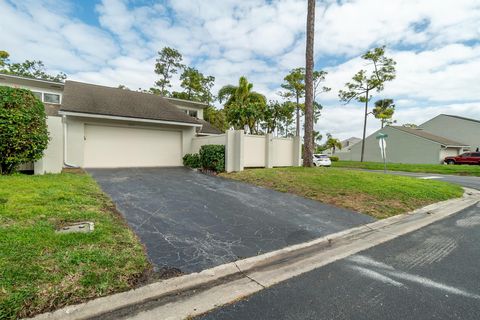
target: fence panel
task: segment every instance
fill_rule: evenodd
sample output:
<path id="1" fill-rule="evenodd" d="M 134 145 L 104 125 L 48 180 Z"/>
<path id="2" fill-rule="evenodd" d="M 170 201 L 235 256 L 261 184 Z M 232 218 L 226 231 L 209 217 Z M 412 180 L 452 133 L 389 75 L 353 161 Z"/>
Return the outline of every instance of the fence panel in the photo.
<path id="1" fill-rule="evenodd" d="M 272 142 L 273 144 L 273 150 L 272 155 L 273 157 L 272 162 L 273 166 L 293 166 L 293 138 L 274 138 Z"/>
<path id="2" fill-rule="evenodd" d="M 264 136 L 246 135 L 244 138 L 244 167 L 264 167 L 265 165 L 266 139 L 266 137 Z"/>

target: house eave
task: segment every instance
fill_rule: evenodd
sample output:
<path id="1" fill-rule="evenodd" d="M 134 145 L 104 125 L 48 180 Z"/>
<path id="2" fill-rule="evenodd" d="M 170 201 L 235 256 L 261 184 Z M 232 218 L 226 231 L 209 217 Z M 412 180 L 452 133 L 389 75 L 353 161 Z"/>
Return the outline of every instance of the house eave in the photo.
<path id="1" fill-rule="evenodd" d="M 116 116 L 97 114 L 85 113 L 68 111 L 60 110 L 58 115 L 72 116 L 89 118 L 104 119 L 110 120 L 129 121 L 148 123 L 164 124 L 169 125 L 185 126 L 196 127 L 202 127 L 202 125 L 193 123 L 181 122 L 163 120 L 159 120 L 142 118 L 128 117 L 120 116 Z"/>

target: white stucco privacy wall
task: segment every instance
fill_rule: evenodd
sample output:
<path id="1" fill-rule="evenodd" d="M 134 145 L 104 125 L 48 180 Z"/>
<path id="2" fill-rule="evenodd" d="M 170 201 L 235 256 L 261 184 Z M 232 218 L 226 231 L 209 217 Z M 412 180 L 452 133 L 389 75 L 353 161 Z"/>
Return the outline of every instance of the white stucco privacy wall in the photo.
<path id="1" fill-rule="evenodd" d="M 44 156 L 40 161 L 35 162 L 34 167 L 34 174 L 57 173 L 61 173 L 63 166 L 63 133 L 62 118 L 52 116 L 47 118 L 47 124 L 50 140 L 46 150 L 44 152 Z"/>
<path id="2" fill-rule="evenodd" d="M 243 130 L 229 130 L 224 134 L 215 136 L 199 137 L 193 137 L 191 145 L 191 153 L 198 153 L 201 146 L 210 144 L 225 145 L 225 170 L 228 172 L 237 171 L 241 171 L 246 167 L 264 167 L 268 168 L 282 166 L 299 166 L 301 159 L 301 143 L 299 137 L 289 138 L 274 138 L 272 134 L 262 135 L 246 135 Z"/>
<path id="3" fill-rule="evenodd" d="M 266 167 L 266 136 L 254 135 L 245 135 L 244 140 L 244 167 Z"/>
<path id="4" fill-rule="evenodd" d="M 190 153 L 198 153 L 200 150 L 201 146 L 206 145 L 226 145 L 226 134 L 222 134 L 220 135 L 197 137 L 195 137 L 191 139 L 191 144 Z"/>
<path id="5" fill-rule="evenodd" d="M 292 138 L 272 138 L 272 166 L 294 166 L 294 156 L 293 152 L 294 148 L 294 142 Z"/>

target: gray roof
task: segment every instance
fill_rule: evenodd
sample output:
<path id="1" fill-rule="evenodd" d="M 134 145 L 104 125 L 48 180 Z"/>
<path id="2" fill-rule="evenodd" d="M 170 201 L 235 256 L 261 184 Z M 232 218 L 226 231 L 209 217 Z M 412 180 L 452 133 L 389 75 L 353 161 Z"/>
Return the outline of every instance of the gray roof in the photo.
<path id="1" fill-rule="evenodd" d="M 139 92 L 115 88 L 72 81 L 66 81 L 63 96 L 61 111 L 123 117 L 166 121 L 199 124 L 197 120 L 179 109 L 164 98 L 153 94 Z"/>
<path id="2" fill-rule="evenodd" d="M 225 133 L 215 127 L 210 123 L 202 119 L 197 119 L 198 122 L 203 125 L 202 126 L 201 129 L 197 131 L 197 133 L 202 134 L 220 134 Z"/>
<path id="3" fill-rule="evenodd" d="M 433 141 L 446 146 L 469 146 L 464 143 L 459 142 L 455 141 L 436 135 L 433 134 L 429 132 L 419 128 L 414 128 L 399 126 L 389 126 L 392 128 L 418 136 L 428 140 Z"/>
<path id="4" fill-rule="evenodd" d="M 187 100 L 175 98 L 163 97 L 171 103 L 175 105 L 183 107 L 196 108 L 198 109 L 199 108 L 203 109 L 209 106 L 208 105 L 208 104 L 201 102 L 199 102 Z"/>
<path id="5" fill-rule="evenodd" d="M 457 118 L 458 119 L 470 121 L 480 123 L 480 120 L 478 120 L 470 118 L 460 116 L 444 114 L 441 114 L 441 115 L 449 117 Z"/>

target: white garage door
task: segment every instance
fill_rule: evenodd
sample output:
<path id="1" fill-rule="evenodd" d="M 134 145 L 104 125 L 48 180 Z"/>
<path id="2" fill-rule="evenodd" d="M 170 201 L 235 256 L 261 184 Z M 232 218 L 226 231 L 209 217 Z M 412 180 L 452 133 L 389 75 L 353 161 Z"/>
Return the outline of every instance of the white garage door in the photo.
<path id="1" fill-rule="evenodd" d="M 124 127 L 89 125 L 85 125 L 84 167 L 98 168 L 127 167 L 181 166 L 182 164 L 182 151 L 181 132 Z"/>

